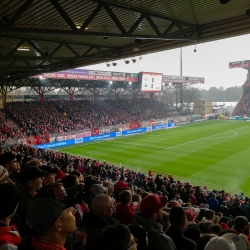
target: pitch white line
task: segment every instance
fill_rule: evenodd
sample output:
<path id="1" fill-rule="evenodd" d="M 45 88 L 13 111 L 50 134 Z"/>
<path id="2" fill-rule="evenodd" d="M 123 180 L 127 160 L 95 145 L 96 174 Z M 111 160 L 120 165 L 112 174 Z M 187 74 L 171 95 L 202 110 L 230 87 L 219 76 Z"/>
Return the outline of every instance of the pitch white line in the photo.
<path id="1" fill-rule="evenodd" d="M 182 132 L 180 131 L 185 131 L 195 129 L 193 128 L 189 128 L 191 129 L 179 130 L 178 131 L 178 132 L 167 133 L 163 133 L 166 134 L 171 135 L 172 134 Z M 159 134 L 161 135 L 156 135 L 152 137 L 162 136 L 163 134 Z"/>
<path id="2" fill-rule="evenodd" d="M 127 143 L 119 143 L 122 144 L 128 144 L 137 146 L 148 147 L 152 148 L 167 149 L 167 150 L 170 149 L 185 145 L 191 143 L 199 141 L 210 138 L 214 136 L 220 135 L 226 133 L 231 132 L 235 132 L 234 130 L 242 129 L 243 128 L 248 127 L 250 126 L 246 126 L 236 129 L 227 131 L 217 134 L 202 138 L 188 142 L 180 144 L 170 147 L 166 148 L 153 146 L 143 145 L 139 144 Z M 120 142 L 115 142 L 118 143 Z M 218 139 L 217 137 L 216 139 Z"/>

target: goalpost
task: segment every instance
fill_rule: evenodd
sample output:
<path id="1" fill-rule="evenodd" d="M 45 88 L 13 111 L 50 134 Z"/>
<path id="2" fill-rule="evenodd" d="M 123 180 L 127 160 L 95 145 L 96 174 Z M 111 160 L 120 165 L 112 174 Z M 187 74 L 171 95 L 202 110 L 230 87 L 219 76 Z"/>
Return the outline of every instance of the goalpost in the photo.
<path id="1" fill-rule="evenodd" d="M 169 124 L 172 124 L 167 120 L 163 120 L 165 121 L 156 121 L 150 122 L 149 127 L 147 127 L 147 132 L 151 132 L 152 134 L 153 130 L 165 129 L 169 129 Z"/>

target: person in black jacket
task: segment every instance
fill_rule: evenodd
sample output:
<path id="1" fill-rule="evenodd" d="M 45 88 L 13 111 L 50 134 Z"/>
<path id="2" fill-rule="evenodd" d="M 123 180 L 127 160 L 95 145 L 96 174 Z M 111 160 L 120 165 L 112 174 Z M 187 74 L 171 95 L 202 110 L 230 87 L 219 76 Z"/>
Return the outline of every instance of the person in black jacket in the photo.
<path id="1" fill-rule="evenodd" d="M 237 216 L 243 216 L 244 214 L 243 209 L 241 207 L 241 203 L 240 202 L 236 202 L 235 206 L 232 210 L 232 214 L 235 219 Z"/>
<path id="2" fill-rule="evenodd" d="M 184 231 L 187 229 L 188 225 L 186 214 L 183 208 L 176 206 L 171 209 L 169 216 L 169 220 L 171 224 L 171 226 L 167 232 L 167 235 L 172 239 L 175 244 L 177 250 L 183 250 L 181 249 L 190 250 L 195 250 L 196 248 L 196 244 L 193 240 L 189 239 L 184 236 Z"/>

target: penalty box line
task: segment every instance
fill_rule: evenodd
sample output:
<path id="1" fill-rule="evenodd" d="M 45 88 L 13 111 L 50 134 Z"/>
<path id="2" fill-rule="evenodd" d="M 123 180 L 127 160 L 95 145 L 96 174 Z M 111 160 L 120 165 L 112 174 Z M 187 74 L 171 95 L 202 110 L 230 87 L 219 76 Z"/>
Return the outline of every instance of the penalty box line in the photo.
<path id="1" fill-rule="evenodd" d="M 234 130 L 242 129 L 243 128 L 248 127 L 250 126 L 246 126 L 236 129 L 231 130 L 216 134 L 206 137 L 195 140 L 180 144 L 170 147 L 166 148 L 153 146 L 145 145 L 137 144 L 129 143 L 125 143 L 113 141 L 116 143 L 122 144 L 126 144 L 138 146 L 145 147 L 153 148 L 164 149 L 166 150 L 174 148 L 188 144 L 199 141 L 207 139 L 211 137 L 220 135 L 226 133 L 230 132 L 234 132 Z"/>

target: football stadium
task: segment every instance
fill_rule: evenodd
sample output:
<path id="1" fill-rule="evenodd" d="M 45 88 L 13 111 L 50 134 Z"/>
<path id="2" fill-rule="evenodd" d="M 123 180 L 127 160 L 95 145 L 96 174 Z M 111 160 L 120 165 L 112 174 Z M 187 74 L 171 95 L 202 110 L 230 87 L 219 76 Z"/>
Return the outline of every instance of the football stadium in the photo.
<path id="1" fill-rule="evenodd" d="M 174 179 L 186 182 L 191 180 L 191 183 L 203 186 L 207 185 L 210 189 L 234 191 L 249 193 L 248 181 L 249 183 L 250 170 L 245 166 L 248 166 L 248 143 L 250 131 L 248 122 L 242 121 L 231 121 L 203 121 L 186 125 L 177 126 L 171 129 L 162 129 L 150 132 L 144 132 L 137 134 L 122 137 L 112 138 L 56 148 L 52 151 L 58 151 L 86 158 L 97 159 L 102 162 L 105 161 L 110 164 L 118 166 L 122 166 L 126 169 L 130 169 L 148 174 L 149 170 L 155 171 L 164 174 L 172 175 Z"/>
<path id="2" fill-rule="evenodd" d="M 135 1 L 123 0 L 0 0 L 0 220 L 0 250 L 210 250 L 250 250 L 250 244 L 250 89 L 250 59 L 244 57 L 248 54 L 250 41 L 250 9 L 249 0 L 192 0 L 188 1 L 146 0 Z"/>

